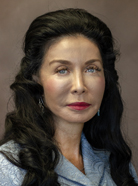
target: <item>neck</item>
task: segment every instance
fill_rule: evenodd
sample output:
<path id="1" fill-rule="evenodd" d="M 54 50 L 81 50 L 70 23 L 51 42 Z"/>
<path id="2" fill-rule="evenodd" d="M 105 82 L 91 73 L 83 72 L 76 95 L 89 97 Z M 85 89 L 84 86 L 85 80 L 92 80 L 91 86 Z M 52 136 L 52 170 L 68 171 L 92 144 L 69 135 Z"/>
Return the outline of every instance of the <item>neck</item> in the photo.
<path id="1" fill-rule="evenodd" d="M 61 125 L 56 124 L 56 130 L 55 135 L 54 137 L 62 153 L 66 159 L 67 159 L 73 164 L 80 170 L 82 170 L 84 166 L 83 163 L 82 155 L 81 154 L 80 147 L 81 135 L 84 124 L 71 124 L 67 125 L 64 123 L 63 125 L 59 124 Z"/>

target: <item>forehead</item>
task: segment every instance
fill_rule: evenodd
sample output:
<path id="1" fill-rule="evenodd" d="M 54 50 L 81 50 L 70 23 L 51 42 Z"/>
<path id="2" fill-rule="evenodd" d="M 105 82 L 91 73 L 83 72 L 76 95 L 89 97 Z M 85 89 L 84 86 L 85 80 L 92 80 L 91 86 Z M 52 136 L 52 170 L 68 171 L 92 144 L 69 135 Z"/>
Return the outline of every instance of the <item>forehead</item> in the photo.
<path id="1" fill-rule="evenodd" d="M 52 60 L 60 59 L 72 61 L 77 60 L 82 60 L 87 61 L 91 59 L 92 58 L 97 58 L 101 60 L 101 55 L 98 47 L 94 42 L 82 35 L 76 35 L 72 36 L 65 36 L 57 39 L 49 48 L 46 52 L 44 58 L 44 62 L 49 62 Z"/>

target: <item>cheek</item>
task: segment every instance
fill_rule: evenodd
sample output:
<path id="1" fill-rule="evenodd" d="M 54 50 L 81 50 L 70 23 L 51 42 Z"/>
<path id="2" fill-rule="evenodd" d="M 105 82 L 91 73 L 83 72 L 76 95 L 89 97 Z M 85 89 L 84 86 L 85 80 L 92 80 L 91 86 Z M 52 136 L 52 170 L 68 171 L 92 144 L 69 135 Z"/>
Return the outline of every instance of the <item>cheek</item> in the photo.
<path id="1" fill-rule="evenodd" d="M 52 105 L 56 103 L 53 102 L 55 102 L 57 93 L 57 86 L 56 81 L 55 81 L 51 79 L 51 80 L 44 81 L 42 85 L 44 90 L 44 95 L 46 108 L 47 107 L 51 108 L 50 107 L 51 103 Z"/>
<path id="2" fill-rule="evenodd" d="M 55 96 L 65 92 L 67 88 L 67 83 L 66 81 L 62 81 L 55 78 L 50 78 L 52 79 L 48 79 L 47 81 L 44 81 L 43 85 L 42 85 L 44 89 L 45 96 L 48 95 L 49 95 L 51 98 L 54 94 Z"/>
<path id="3" fill-rule="evenodd" d="M 51 93 L 55 91 L 56 89 L 56 81 L 54 80 L 46 80 L 48 81 L 44 82 L 43 87 L 44 88 L 44 92 L 49 93 L 47 92 Z"/>
<path id="4" fill-rule="evenodd" d="M 101 91 L 104 92 L 105 88 L 105 78 L 100 78 L 98 81 L 98 86 Z"/>
<path id="5" fill-rule="evenodd" d="M 92 87 L 91 91 L 94 93 L 95 91 L 95 93 L 98 97 L 101 96 L 99 97 L 103 96 L 105 88 L 105 81 L 104 77 L 96 79 L 95 79 L 93 83 L 91 84 L 92 86 L 90 87 Z"/>
<path id="6" fill-rule="evenodd" d="M 66 82 L 60 81 L 61 80 L 54 78 L 50 78 L 52 79 L 47 79 L 45 82 L 44 80 L 42 84 L 44 91 L 45 103 L 50 110 L 54 109 L 52 108 L 56 109 L 56 107 L 54 106 L 61 104 L 63 101 L 67 96 L 67 86 Z"/>

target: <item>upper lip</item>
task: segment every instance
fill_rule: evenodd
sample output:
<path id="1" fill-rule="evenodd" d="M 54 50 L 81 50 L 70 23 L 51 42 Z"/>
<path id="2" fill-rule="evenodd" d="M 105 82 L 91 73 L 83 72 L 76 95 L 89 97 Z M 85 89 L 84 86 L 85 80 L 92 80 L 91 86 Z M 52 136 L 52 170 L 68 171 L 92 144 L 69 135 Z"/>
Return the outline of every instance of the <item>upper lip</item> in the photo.
<path id="1" fill-rule="evenodd" d="M 84 102 L 75 102 L 67 105 L 71 106 L 69 105 L 76 106 L 87 106 L 91 105 L 91 104 Z"/>

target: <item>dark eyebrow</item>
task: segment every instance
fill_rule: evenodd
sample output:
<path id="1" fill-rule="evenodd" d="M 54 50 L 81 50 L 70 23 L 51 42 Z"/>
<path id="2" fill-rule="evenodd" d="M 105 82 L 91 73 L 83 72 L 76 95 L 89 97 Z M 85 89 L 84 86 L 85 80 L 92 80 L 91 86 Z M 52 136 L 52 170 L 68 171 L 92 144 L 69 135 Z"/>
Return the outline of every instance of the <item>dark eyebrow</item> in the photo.
<path id="1" fill-rule="evenodd" d="M 99 59 L 93 59 L 86 61 L 85 65 L 87 65 L 91 64 L 95 62 L 100 62 L 102 65 L 102 61 Z"/>
<path id="2" fill-rule="evenodd" d="M 71 65 L 71 62 L 66 60 L 53 60 L 48 64 L 50 65 L 57 62 L 58 63 L 69 65 Z"/>
<path id="3" fill-rule="evenodd" d="M 59 63 L 67 65 L 71 65 L 71 62 L 66 60 L 53 60 L 48 64 L 50 65 L 54 63 Z M 92 59 L 87 61 L 86 60 L 85 65 L 93 64 L 91 63 L 93 63 L 97 61 L 101 63 L 102 63 L 101 60 L 97 59 Z"/>

